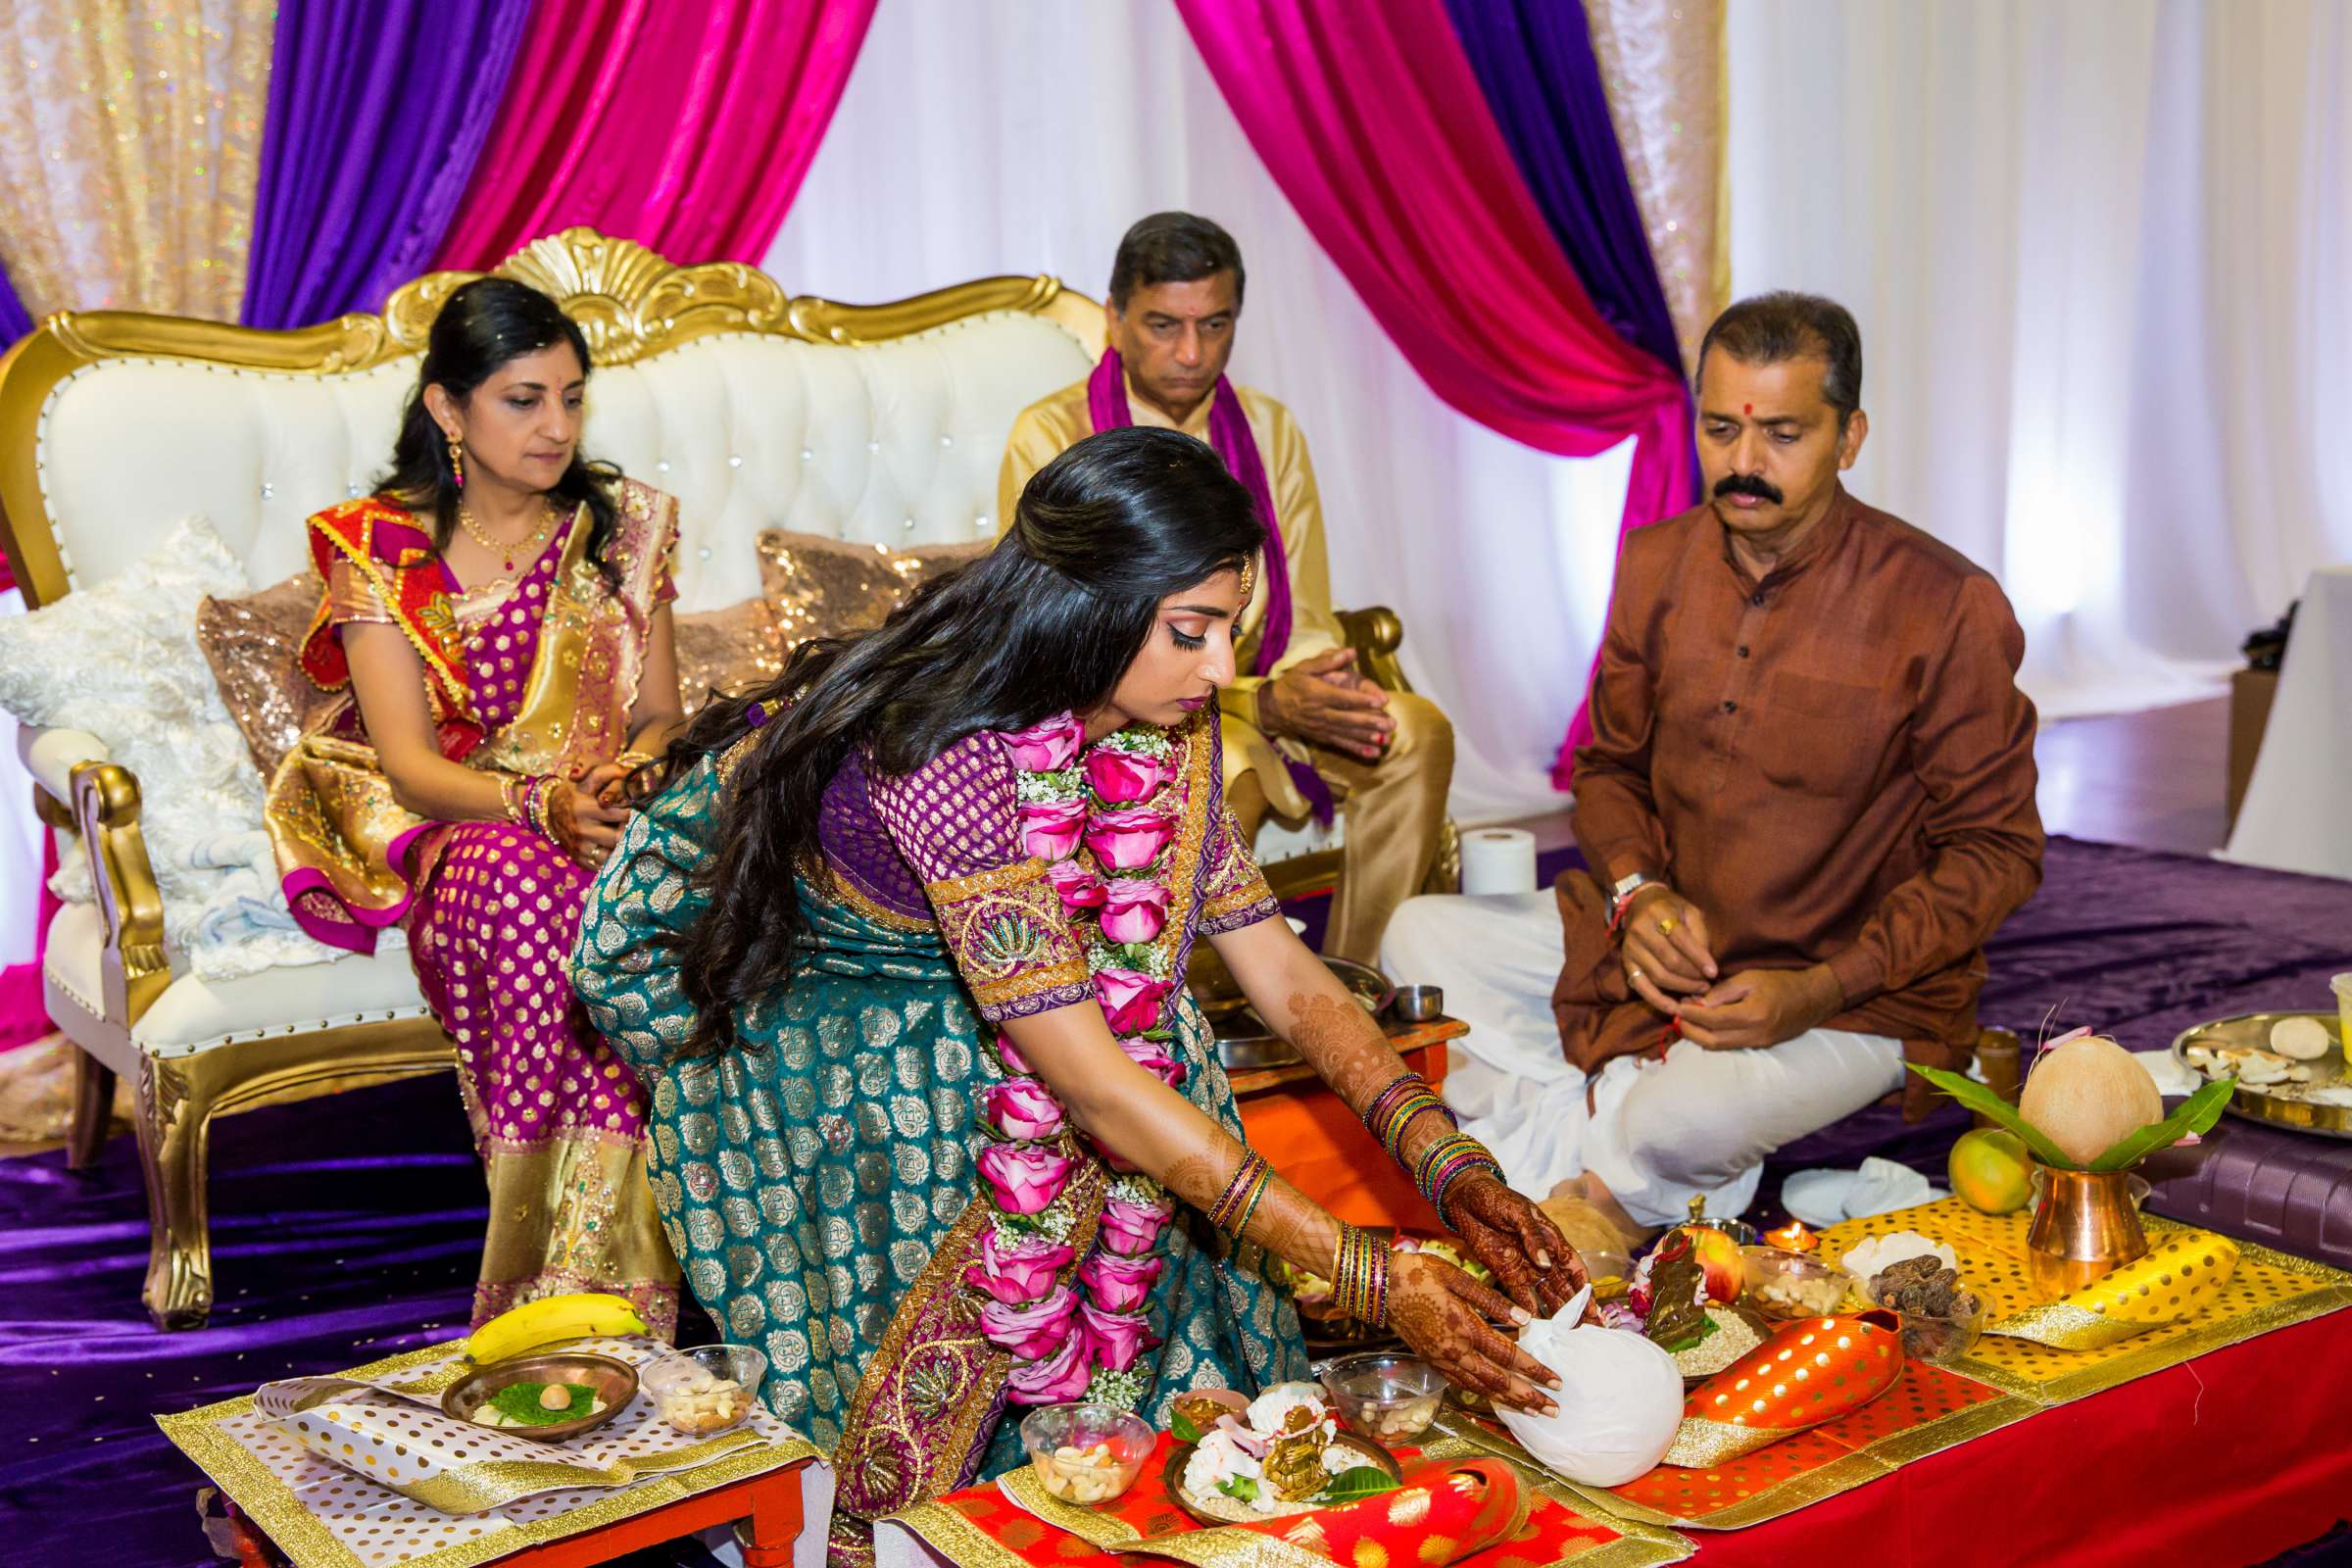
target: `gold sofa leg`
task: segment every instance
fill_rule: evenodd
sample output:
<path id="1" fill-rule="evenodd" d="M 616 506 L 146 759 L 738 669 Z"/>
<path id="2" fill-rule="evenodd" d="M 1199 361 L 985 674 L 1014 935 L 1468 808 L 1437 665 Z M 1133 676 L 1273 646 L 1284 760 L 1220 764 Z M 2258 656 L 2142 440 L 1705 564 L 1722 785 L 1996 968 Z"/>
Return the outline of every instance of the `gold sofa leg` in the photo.
<path id="1" fill-rule="evenodd" d="M 175 1061 L 143 1056 L 137 1090 L 137 1136 L 150 1211 L 151 1250 L 143 1296 L 151 1320 L 162 1330 L 202 1327 L 213 1303 L 207 1187 L 208 1125 L 216 1103 L 207 1088 Z"/>
<path id="2" fill-rule="evenodd" d="M 74 1101 L 68 1142 L 68 1169 L 81 1170 L 95 1164 L 103 1151 L 111 1124 L 117 1073 L 77 1045 L 74 1049 Z"/>

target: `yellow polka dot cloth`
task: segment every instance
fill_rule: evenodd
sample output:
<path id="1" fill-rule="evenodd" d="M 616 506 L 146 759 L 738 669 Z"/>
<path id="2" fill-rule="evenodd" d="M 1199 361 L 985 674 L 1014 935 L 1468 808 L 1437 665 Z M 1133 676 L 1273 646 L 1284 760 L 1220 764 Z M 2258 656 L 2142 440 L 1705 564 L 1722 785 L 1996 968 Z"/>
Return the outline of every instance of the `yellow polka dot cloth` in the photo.
<path id="1" fill-rule="evenodd" d="M 2030 1308 L 1990 1324 L 1989 1333 L 2029 1340 L 2062 1349 L 2099 1349 L 2141 1334 L 2153 1327 L 2192 1317 L 2208 1308 L 2236 1268 L 2239 1254 L 2235 1243 L 2211 1233 L 2185 1232 L 2153 1245 L 2148 1255 L 2052 1302 Z"/>
<path id="2" fill-rule="evenodd" d="M 1968 1353 L 1945 1363 L 1955 1372 L 2046 1405 L 2072 1401 L 2227 1346 L 2352 1304 L 2352 1274 L 2249 1243 L 2236 1243 L 2152 1215 L 2143 1215 L 2156 1273 L 2145 1307 L 2114 1308 L 2116 1290 L 2127 1287 L 2137 1303 L 2140 1276 L 2094 1285 L 2065 1299 L 2085 1312 L 2132 1328 L 2101 1344 L 2090 1335 L 2068 1335 L 2030 1284 L 2026 1267 L 2028 1215 L 1984 1215 L 1956 1198 L 1834 1226 L 1823 1233 L 1822 1256 L 1836 1262 L 1864 1238 L 1908 1230 L 1953 1247 L 1964 1286 L 1985 1298 L 1992 1326 Z M 2169 1263 L 2184 1258 L 2194 1266 L 2193 1291 Z M 2156 1292 L 2168 1270 L 2175 1276 L 2159 1302 Z M 2235 1267 L 2226 1269 L 2222 1248 L 2235 1252 Z M 2006 1331 L 2034 1326 L 2030 1338 Z"/>

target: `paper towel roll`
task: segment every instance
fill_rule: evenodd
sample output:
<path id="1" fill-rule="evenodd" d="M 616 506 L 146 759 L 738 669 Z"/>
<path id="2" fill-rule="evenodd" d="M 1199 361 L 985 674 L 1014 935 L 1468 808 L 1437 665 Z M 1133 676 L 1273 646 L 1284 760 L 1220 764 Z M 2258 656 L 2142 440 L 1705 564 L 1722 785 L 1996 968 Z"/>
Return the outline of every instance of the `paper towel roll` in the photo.
<path id="1" fill-rule="evenodd" d="M 1536 846 L 1533 834 L 1525 830 L 1512 828 L 1474 829 L 1462 835 L 1462 892 L 1469 895 L 1521 894 L 1536 890 Z"/>

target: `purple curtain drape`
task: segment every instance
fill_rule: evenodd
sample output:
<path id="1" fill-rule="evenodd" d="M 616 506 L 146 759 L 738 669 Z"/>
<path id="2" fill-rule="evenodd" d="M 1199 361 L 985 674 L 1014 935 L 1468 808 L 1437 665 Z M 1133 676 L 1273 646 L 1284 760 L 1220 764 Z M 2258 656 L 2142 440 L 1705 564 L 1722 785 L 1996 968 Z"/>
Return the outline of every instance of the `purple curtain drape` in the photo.
<path id="1" fill-rule="evenodd" d="M 1680 372 L 1680 344 L 1612 122 L 1583 5 L 1552 0 L 1446 0 L 1454 28 L 1491 111 L 1539 208 L 1600 315 L 1623 336 Z"/>
<path id="2" fill-rule="evenodd" d="M 242 316 L 250 326 L 287 327 L 324 320 L 347 311 L 376 309 L 393 288 L 426 270 L 452 224 L 506 93 L 535 0 L 282 0 L 275 34 L 265 146 Z M 562 104 L 541 104 L 535 112 L 562 117 Z"/>
<path id="3" fill-rule="evenodd" d="M 0 353 L 30 332 L 33 324 L 13 286 L 4 271 L 0 271 Z"/>
<path id="4" fill-rule="evenodd" d="M 1617 332 L 1680 377 L 1683 364 L 1680 345 L 1609 110 L 1583 5 L 1559 0 L 1445 0 L 1455 33 L 1527 188 L 1596 310 Z M 1574 751 L 1592 737 L 1586 706 L 1580 703 L 1554 762 L 1554 782 L 1564 790 L 1572 783 Z M 1659 519 L 1626 514 L 1621 531 Z M 1687 396 L 1683 417 L 1692 417 Z"/>

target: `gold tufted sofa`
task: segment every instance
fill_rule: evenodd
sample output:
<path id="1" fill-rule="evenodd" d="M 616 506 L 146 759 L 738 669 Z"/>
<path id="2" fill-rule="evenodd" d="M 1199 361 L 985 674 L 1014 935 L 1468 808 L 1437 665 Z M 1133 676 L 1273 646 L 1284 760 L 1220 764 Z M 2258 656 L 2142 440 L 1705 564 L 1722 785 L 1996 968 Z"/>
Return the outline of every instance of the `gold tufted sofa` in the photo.
<path id="1" fill-rule="evenodd" d="M 987 539 L 1003 440 L 1021 407 L 1086 373 L 1102 340 L 1101 307 L 1047 276 L 989 278 L 876 307 L 791 296 L 760 270 L 734 263 L 677 267 L 634 244 L 578 227 L 525 246 L 498 270 L 551 292 L 585 328 L 598 366 L 586 441 L 594 453 L 680 497 L 684 526 L 679 610 L 716 610 L 757 593 L 754 536 L 775 526 L 891 547 Z M 303 517 L 363 489 L 380 466 L 434 312 L 467 273 L 433 273 L 401 288 L 382 311 L 281 333 L 113 311 L 54 316 L 0 365 L 0 535 L 30 603 L 43 606 L 126 568 L 184 514 L 207 515 L 259 585 L 286 578 L 304 565 Z M 95 1159 L 118 1074 L 133 1083 L 153 1234 L 144 1301 L 161 1327 L 200 1325 L 212 1304 L 205 1150 L 210 1117 L 223 1110 L 450 1066 L 453 1048 L 427 1014 L 404 950 L 276 969 L 214 985 L 175 967 L 141 829 L 140 783 L 87 733 L 26 729 L 20 742 L 43 820 L 87 848 L 97 900 L 67 907 L 53 927 L 43 972 L 49 1015 L 79 1050 L 72 1161 Z M 1338 870 L 1334 848 L 1261 842 L 1278 892 L 1328 885 Z M 1397 617 L 1375 608 L 1345 615 L 1350 637 L 1383 683 L 1400 687 Z"/>

